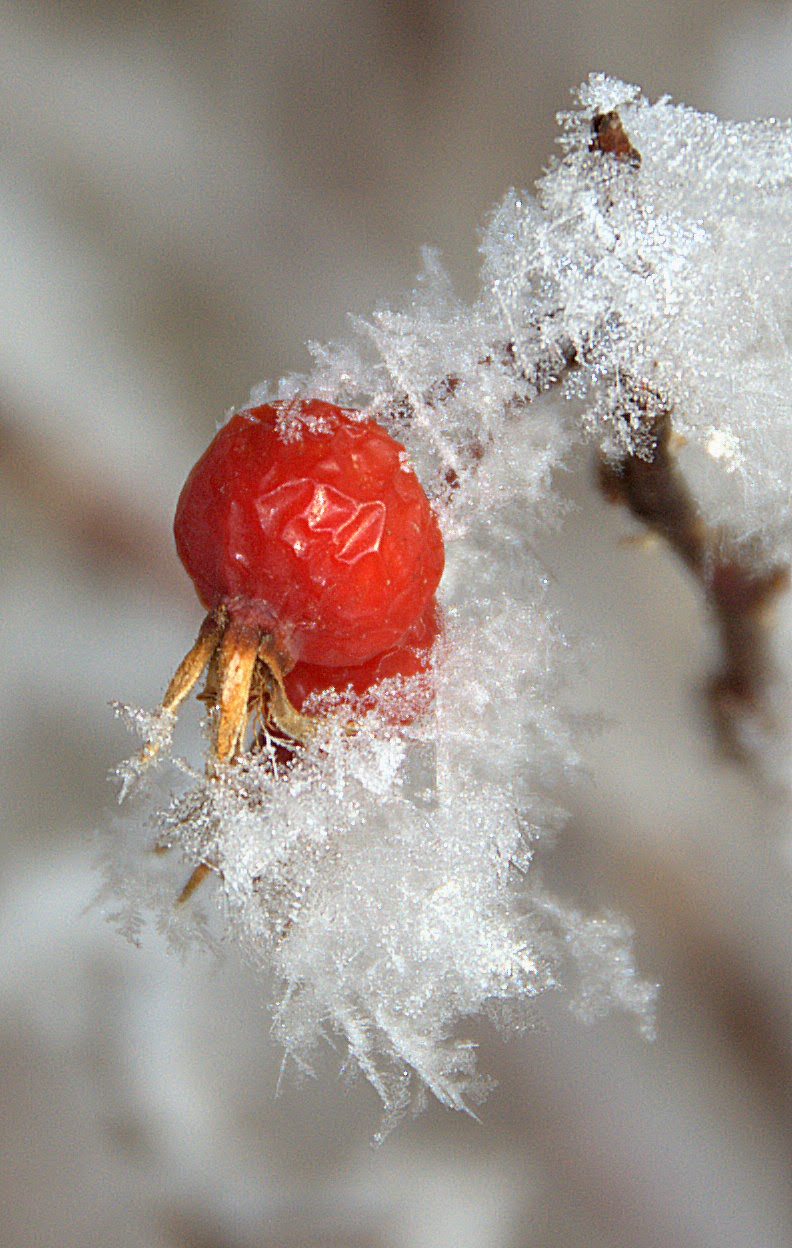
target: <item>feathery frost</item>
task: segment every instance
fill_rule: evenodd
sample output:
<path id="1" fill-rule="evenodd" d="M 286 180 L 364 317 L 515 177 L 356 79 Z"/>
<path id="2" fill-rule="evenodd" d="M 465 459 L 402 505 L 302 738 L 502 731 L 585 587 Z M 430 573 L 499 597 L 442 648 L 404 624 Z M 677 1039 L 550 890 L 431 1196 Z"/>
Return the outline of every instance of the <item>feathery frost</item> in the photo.
<path id="1" fill-rule="evenodd" d="M 523 1024 L 538 993 L 561 985 L 585 1018 L 621 1007 L 650 1031 L 653 989 L 634 972 L 628 928 L 612 916 L 586 918 L 542 890 L 532 860 L 537 840 L 563 819 L 556 802 L 576 764 L 575 726 L 563 712 L 563 672 L 569 660 L 562 624 L 549 613 L 533 546 L 539 527 L 563 519 L 552 481 L 575 441 L 589 437 L 611 458 L 642 453 L 642 413 L 662 405 L 687 441 L 688 468 L 702 479 L 711 513 L 771 552 L 789 554 L 792 447 L 790 376 L 790 127 L 773 121 L 730 125 L 662 100 L 652 105 L 634 88 L 596 75 L 579 91 L 579 109 L 562 116 L 562 151 L 531 196 L 510 193 L 494 211 L 483 234 L 481 292 L 470 307 L 457 300 L 435 254 L 428 251 L 416 290 L 406 305 L 356 322 L 350 344 L 313 348 L 313 372 L 253 391 L 254 402 L 301 395 L 325 398 L 374 414 L 401 442 L 436 507 L 446 539 L 447 563 L 440 594 L 446 624 L 429 676 L 436 690 L 432 709 L 407 728 L 389 725 L 386 701 L 411 692 L 389 681 L 349 735 L 353 700 L 339 696 L 325 705 L 317 739 L 291 753 L 275 742 L 206 778 L 180 763 L 184 781 L 147 830 L 125 821 L 109 855 L 108 882 L 128 899 L 120 912 L 137 938 L 136 911 L 153 908 L 174 939 L 210 932 L 208 887 L 175 908 L 187 863 L 211 862 L 226 928 L 281 987 L 274 1006 L 275 1033 L 301 1068 L 323 1036 L 345 1036 L 350 1064 L 366 1073 L 393 1119 L 428 1089 L 446 1105 L 466 1109 L 487 1091 L 459 1023 L 482 1013 Z M 639 159 L 616 160 L 592 148 L 592 119 L 615 108 Z M 141 852 L 145 843 L 171 848 L 167 855 Z M 167 742 L 171 723 L 156 728 Z"/>

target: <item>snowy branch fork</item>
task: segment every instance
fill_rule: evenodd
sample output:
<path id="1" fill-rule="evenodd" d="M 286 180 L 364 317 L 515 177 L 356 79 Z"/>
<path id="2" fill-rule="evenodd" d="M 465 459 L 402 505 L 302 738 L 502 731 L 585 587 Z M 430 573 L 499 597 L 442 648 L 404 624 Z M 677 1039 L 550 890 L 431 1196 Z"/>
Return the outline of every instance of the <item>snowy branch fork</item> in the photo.
<path id="1" fill-rule="evenodd" d="M 646 388 L 627 383 L 624 419 L 648 434 L 644 454 L 629 453 L 617 464 L 602 457 L 599 466 L 600 488 L 609 500 L 621 503 L 653 533 L 663 538 L 699 583 L 719 636 L 721 664 L 707 682 L 706 693 L 722 749 L 738 759 L 747 756 L 739 727 L 745 714 L 762 715 L 772 672 L 768 643 L 768 627 L 774 602 L 789 587 L 789 568 L 781 565 L 763 569 L 746 557 L 730 534 L 707 526 L 689 491 L 675 462 L 672 414 L 660 395 L 649 395 Z M 596 115 L 592 122 L 592 148 L 638 169 L 642 158 L 628 138 L 617 112 Z"/>
<path id="2" fill-rule="evenodd" d="M 561 984 L 584 1019 L 625 1009 L 650 1036 L 655 986 L 636 975 L 627 925 L 613 915 L 588 917 L 548 893 L 531 862 L 537 840 L 563 823 L 558 791 L 579 768 L 579 724 L 563 694 L 570 648 L 565 620 L 553 610 L 539 536 L 566 511 L 556 475 L 585 446 L 596 448 L 599 489 L 674 552 L 698 587 L 719 642 L 719 661 L 705 688 L 722 748 L 769 778 L 779 763 L 775 742 L 759 757 L 781 687 L 769 649 L 769 611 L 787 584 L 792 559 L 789 221 L 792 125 L 776 122 L 726 123 L 597 74 L 577 91 L 577 108 L 560 115 L 562 152 L 529 194 L 511 190 L 494 209 L 481 236 L 482 278 L 473 301 L 458 299 L 435 253 L 425 253 L 424 273 L 402 308 L 381 308 L 354 323 L 354 342 L 313 346 L 314 370 L 253 391 L 255 404 L 348 404 L 350 420 L 373 423 L 399 442 L 398 467 L 424 482 L 448 561 L 440 593 L 447 635 L 428 660 L 429 697 L 409 720 L 389 717 L 384 679 L 371 714 L 354 690 L 316 704 L 316 731 L 289 721 L 279 697 L 295 678 L 258 623 L 288 644 L 289 635 L 268 617 L 231 618 L 247 597 L 228 597 L 229 613 L 211 613 L 155 714 L 127 714 L 145 741 L 143 754 L 121 769 L 125 789 L 171 740 L 176 709 L 203 677 L 212 734 L 205 773 L 176 760 L 191 782 L 156 815 L 157 848 L 177 850 L 192 870 L 182 901 L 211 870 L 223 899 L 224 924 L 280 987 L 275 1032 L 300 1066 L 331 1031 L 345 1036 L 351 1061 L 378 1089 L 390 1124 L 428 1088 L 444 1105 L 466 1110 L 487 1092 L 457 1022 L 485 1012 L 521 1027 L 536 996 Z M 123 895 L 158 911 L 165 929 L 200 925 L 200 905 L 173 907 L 173 870 L 162 856 L 121 853 Z M 223 475 L 205 495 L 208 508 L 224 493 Z M 272 724 L 290 741 L 283 766 Z M 199 591 L 204 608 L 227 598 Z"/>
<path id="3" fill-rule="evenodd" d="M 625 406 L 614 416 L 625 423 L 636 450 L 626 450 L 618 460 L 600 453 L 598 467 L 599 487 L 608 501 L 621 504 L 652 533 L 663 540 L 696 579 L 718 635 L 721 662 L 705 683 L 705 696 L 721 750 L 736 761 L 751 762 L 751 755 L 742 730 L 746 716 L 757 717 L 772 728 L 765 701 L 774 673 L 769 640 L 772 611 L 778 597 L 790 587 L 790 569 L 783 564 L 768 567 L 723 527 L 708 526 L 677 465 L 675 451 L 678 440 L 673 429 L 671 405 L 647 384 L 623 376 L 618 379 Z M 593 114 L 589 150 L 636 173 L 641 168 L 642 156 L 632 142 L 616 109 Z M 578 365 L 578 353 L 567 344 L 558 358 L 537 362 L 529 379 L 537 395 L 559 385 Z M 429 406 L 438 407 L 457 390 L 461 379 L 451 375 L 438 381 L 423 398 Z M 480 362 L 485 367 L 496 357 L 518 367 L 514 344 L 509 341 Z M 478 442 L 465 448 L 464 459 L 473 470 L 487 449 Z M 388 414 L 409 418 L 414 413 L 407 395 Z M 446 484 L 452 492 L 460 484 L 454 470 L 446 472 Z"/>

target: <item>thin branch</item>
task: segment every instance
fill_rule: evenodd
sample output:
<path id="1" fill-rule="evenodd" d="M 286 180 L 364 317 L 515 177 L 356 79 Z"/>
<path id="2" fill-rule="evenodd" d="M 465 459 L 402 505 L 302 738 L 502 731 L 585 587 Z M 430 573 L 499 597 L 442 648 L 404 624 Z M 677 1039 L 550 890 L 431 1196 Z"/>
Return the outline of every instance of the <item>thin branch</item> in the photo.
<path id="1" fill-rule="evenodd" d="M 649 530 L 663 538 L 699 583 L 717 632 L 720 649 L 720 663 L 706 683 L 707 700 L 723 750 L 747 762 L 748 754 L 740 729 L 746 715 L 763 716 L 773 672 L 768 639 L 771 606 L 789 584 L 789 568 L 782 566 L 763 566 L 723 528 L 708 527 L 675 462 L 671 411 L 645 389 L 627 385 L 625 411 L 618 414 L 642 435 L 641 453 L 627 454 L 615 464 L 602 458 L 599 465 L 599 485 L 608 499 L 625 505 Z"/>
<path id="2" fill-rule="evenodd" d="M 736 542 L 733 534 L 707 526 L 683 479 L 674 459 L 671 410 L 661 397 L 642 384 L 626 382 L 624 411 L 614 414 L 628 422 L 637 449 L 614 464 L 601 459 L 599 476 L 601 488 L 609 499 L 623 503 L 651 531 L 662 537 L 699 582 L 720 642 L 720 663 L 707 682 L 706 695 L 722 748 L 730 755 L 747 761 L 748 755 L 741 728 L 746 715 L 766 716 L 767 693 L 774 672 L 767 638 L 772 605 L 789 584 L 789 568 L 782 566 L 766 567 Z M 593 116 L 591 150 L 601 152 L 605 158 L 626 162 L 638 170 L 642 157 L 632 144 L 616 111 Z"/>

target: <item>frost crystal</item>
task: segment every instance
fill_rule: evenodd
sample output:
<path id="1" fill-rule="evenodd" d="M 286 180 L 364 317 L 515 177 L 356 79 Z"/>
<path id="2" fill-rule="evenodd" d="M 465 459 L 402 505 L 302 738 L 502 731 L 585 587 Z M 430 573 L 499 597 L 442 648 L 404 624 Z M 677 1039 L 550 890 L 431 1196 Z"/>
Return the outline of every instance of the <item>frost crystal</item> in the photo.
<path id="1" fill-rule="evenodd" d="M 596 74 L 577 92 L 580 108 L 560 115 L 563 155 L 554 161 L 532 195 L 510 192 L 493 212 L 483 234 L 481 292 L 470 308 L 456 302 L 436 257 L 430 252 L 414 303 L 400 312 L 382 311 L 358 326 L 362 348 L 315 349 L 317 368 L 307 382 L 318 393 L 364 397 L 378 410 L 398 392 L 409 402 L 415 424 L 426 422 L 428 437 L 445 463 L 465 468 L 465 454 L 494 434 L 503 415 L 563 375 L 565 392 L 584 413 L 565 436 L 591 435 L 611 459 L 645 451 L 646 413 L 654 406 L 671 412 L 676 433 L 687 442 L 682 464 L 707 484 L 706 513 L 787 560 L 792 536 L 789 482 L 792 474 L 792 233 L 792 123 L 773 120 L 731 124 L 661 99 L 652 105 L 635 87 Z M 592 136 L 599 120 L 616 113 L 632 151 L 617 158 L 597 150 Z M 533 486 L 563 454 L 563 433 L 556 420 L 553 433 L 537 439 Z M 290 380 L 283 393 L 306 382 Z"/>
<path id="2" fill-rule="evenodd" d="M 537 835 L 560 822 L 551 793 L 576 760 L 567 725 L 557 708 L 557 665 L 565 647 L 557 622 L 548 613 L 522 506 L 530 495 L 517 463 L 530 454 L 534 427 L 524 413 L 489 451 L 486 470 L 467 479 L 458 510 L 469 520 L 449 545 L 445 594 L 446 634 L 436 656 L 434 709 L 409 727 L 394 730 L 381 703 L 358 719 L 354 735 L 347 731 L 351 707 L 340 699 L 315 740 L 290 755 L 273 744 L 189 785 L 157 818 L 157 845 L 180 854 L 125 854 L 126 889 L 140 903 L 156 895 L 164 927 L 179 944 L 192 907 L 204 921 L 200 897 L 175 908 L 179 862 L 210 862 L 224 898 L 225 921 L 251 961 L 277 977 L 283 987 L 275 1012 L 275 1033 L 302 1068 L 322 1036 L 344 1035 L 351 1065 L 364 1071 L 383 1099 L 390 1122 L 428 1088 L 445 1105 L 467 1110 L 489 1087 L 475 1069 L 474 1048 L 458 1032 L 459 1021 L 483 1013 L 524 1021 L 530 1000 L 578 966 L 578 1001 L 621 1006 L 645 1021 L 650 1015 L 652 990 L 634 977 L 626 929 L 589 920 L 547 898 L 533 879 L 531 860 Z M 166 858 L 172 884 L 169 898 L 162 890 Z M 118 921 L 139 936 L 126 911 Z"/>
<path id="3" fill-rule="evenodd" d="M 532 860 L 536 840 L 559 823 L 558 788 L 576 766 L 572 726 L 559 707 L 566 652 L 563 630 L 547 609 L 543 576 L 532 550 L 538 528 L 562 518 L 551 478 L 577 440 L 591 436 L 610 461 L 648 454 L 647 429 L 663 413 L 687 440 L 689 467 L 710 487 L 715 518 L 733 520 L 739 503 L 739 536 L 789 556 L 792 461 L 790 370 L 790 127 L 776 122 L 726 124 L 662 100 L 650 105 L 635 88 L 597 75 L 578 92 L 579 109 L 563 116 L 563 150 L 531 196 L 511 192 L 493 213 L 484 233 L 481 290 L 470 307 L 457 300 L 435 255 L 427 251 L 417 289 L 406 306 L 355 322 L 353 343 L 313 348 L 314 372 L 253 393 L 253 398 L 312 396 L 363 409 L 401 440 L 441 519 L 448 556 L 441 592 L 447 635 L 435 649 L 433 709 L 407 728 L 389 724 L 386 699 L 408 691 L 388 686 L 348 731 L 355 700 L 335 698 L 311 742 L 292 750 L 275 741 L 204 778 L 195 776 L 155 819 L 154 844 L 170 854 L 124 854 L 123 887 L 136 903 L 153 902 L 174 939 L 203 920 L 206 889 L 175 908 L 174 870 L 208 863 L 224 900 L 225 920 L 251 960 L 280 982 L 274 1029 L 287 1051 L 302 1068 L 323 1035 L 344 1035 L 351 1061 L 377 1088 L 392 1119 L 428 1087 L 443 1104 L 466 1109 L 487 1090 L 458 1024 L 481 1013 L 520 1023 L 538 992 L 562 984 L 586 1018 L 620 1006 L 650 1029 L 653 989 L 635 976 L 626 927 L 613 917 L 586 918 L 543 892 Z M 170 723 L 138 720 L 143 735 L 167 747 Z M 618 150 L 593 140 L 614 115 Z M 136 920 L 122 919 L 137 939 Z"/>
<path id="4" fill-rule="evenodd" d="M 174 714 L 162 708 L 152 714 L 117 702 L 111 704 L 116 715 L 127 723 L 129 727 L 138 732 L 154 754 L 166 751 L 171 745 L 176 718 Z M 120 781 L 119 802 L 123 801 L 145 770 L 147 765 L 145 754 L 127 760 L 116 769 L 115 773 Z"/>
<path id="5" fill-rule="evenodd" d="M 585 398 L 585 421 L 611 457 L 641 452 L 640 416 L 646 402 L 658 402 L 672 412 L 675 430 L 689 442 L 688 459 L 703 451 L 717 462 L 721 481 L 710 502 L 749 537 L 761 532 L 765 544 L 789 558 L 792 446 L 790 345 L 792 334 L 792 125 L 778 122 L 725 123 L 662 99 L 651 105 L 635 88 L 595 75 L 579 93 L 581 110 L 562 116 L 564 154 L 539 182 L 537 199 L 524 203 L 510 196 L 493 215 L 484 239 L 485 284 L 498 294 L 510 319 L 535 317 L 557 348 L 572 349 L 577 368 L 571 389 Z M 617 160 L 592 149 L 592 121 L 615 109 L 638 158 Z M 730 510 L 721 479 L 731 472 L 736 478 Z"/>

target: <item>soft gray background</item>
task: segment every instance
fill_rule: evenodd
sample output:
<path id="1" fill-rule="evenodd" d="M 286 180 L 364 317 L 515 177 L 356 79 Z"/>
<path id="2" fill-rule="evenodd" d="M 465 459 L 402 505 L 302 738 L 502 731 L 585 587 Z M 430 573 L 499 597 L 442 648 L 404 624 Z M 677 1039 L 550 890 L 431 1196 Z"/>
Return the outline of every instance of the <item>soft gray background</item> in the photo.
<path id="1" fill-rule="evenodd" d="M 554 148 L 556 112 L 590 70 L 603 70 L 723 116 L 786 115 L 792 106 L 792 9 L 786 4 L 494 0 L 174 3 L 7 3 L 0 13 L 1 227 L 0 483 L 3 499 L 0 952 L 0 1241 L 9 1248 L 461 1248 L 779 1248 L 792 1242 L 789 1184 L 792 991 L 792 870 L 782 851 L 785 817 L 774 794 L 717 757 L 699 718 L 694 688 L 706 667 L 707 641 L 694 595 L 662 552 L 623 544 L 631 525 L 593 495 L 584 459 L 566 485 L 580 506 L 545 552 L 557 597 L 590 650 L 581 701 L 607 717 L 586 751 L 592 779 L 572 796 L 572 821 L 543 865 L 555 885 L 586 908 L 609 905 L 633 917 L 642 971 L 663 982 L 657 1043 L 647 1047 L 619 1020 L 584 1030 L 548 1002 L 538 1032 L 505 1044 L 482 1025 L 482 1065 L 501 1080 L 478 1125 L 434 1108 L 371 1153 L 377 1101 L 365 1086 L 343 1087 L 331 1052 L 318 1080 L 276 1091 L 280 1056 L 269 1041 L 265 997 L 232 957 L 219 969 L 199 957 L 182 966 L 151 941 L 142 952 L 126 947 L 89 905 L 96 886 L 89 832 L 112 835 L 113 797 L 105 773 L 131 746 L 107 708 L 111 698 L 153 706 L 201 616 L 171 550 L 170 515 L 181 481 L 225 410 L 262 379 L 306 367 L 305 340 L 343 336 L 346 316 L 409 288 L 423 243 L 438 245 L 461 292 L 475 290 L 477 226 L 509 185 L 529 186 Z M 780 639 L 789 653 L 789 611 Z"/>

